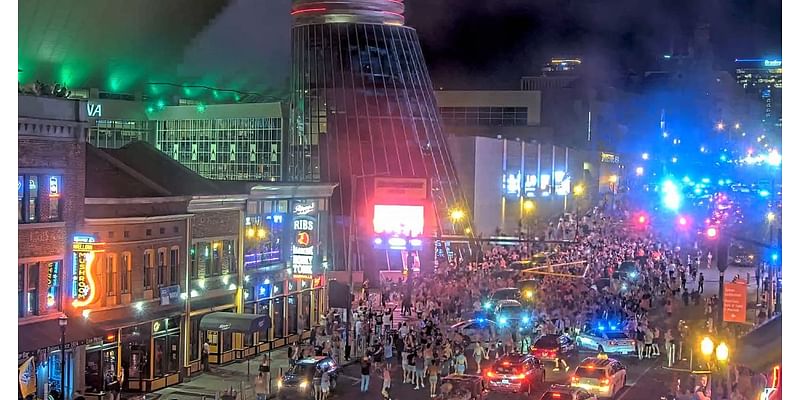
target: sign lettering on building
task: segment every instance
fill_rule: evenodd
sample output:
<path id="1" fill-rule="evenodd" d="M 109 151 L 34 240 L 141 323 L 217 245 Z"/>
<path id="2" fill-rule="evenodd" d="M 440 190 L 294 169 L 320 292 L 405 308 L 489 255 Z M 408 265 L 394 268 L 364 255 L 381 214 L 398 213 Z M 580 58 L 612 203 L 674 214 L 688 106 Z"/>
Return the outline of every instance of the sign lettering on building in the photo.
<path id="1" fill-rule="evenodd" d="M 601 162 L 606 163 L 610 163 L 619 164 L 619 156 L 611 153 L 601 153 Z"/>
<path id="2" fill-rule="evenodd" d="M 296 215 L 293 220 L 294 240 L 292 246 L 292 271 L 294 275 L 310 276 L 313 272 L 314 260 L 316 249 L 314 241 L 315 221 L 315 217 L 308 215 Z M 295 214 L 299 212 L 307 212 L 307 208 L 297 207 L 302 205 L 298 203 L 295 207 Z"/>
<path id="3" fill-rule="evenodd" d="M 92 269 L 95 253 L 98 251 L 96 242 L 94 237 L 85 235 L 76 235 L 73 239 L 73 263 L 74 267 L 73 276 L 73 306 L 77 308 L 87 306 L 93 302 L 96 294 L 96 283 L 93 276 Z"/>
<path id="4" fill-rule="evenodd" d="M 314 203 L 306 203 L 308 204 L 301 203 L 297 203 L 294 207 L 294 214 L 298 216 L 308 215 L 314 212 L 315 211 L 315 207 Z"/>
<path id="5" fill-rule="evenodd" d="M 103 105 L 95 103 L 89 102 L 87 104 L 87 113 L 88 117 L 93 118 L 101 118 L 102 116 L 102 106 Z"/>

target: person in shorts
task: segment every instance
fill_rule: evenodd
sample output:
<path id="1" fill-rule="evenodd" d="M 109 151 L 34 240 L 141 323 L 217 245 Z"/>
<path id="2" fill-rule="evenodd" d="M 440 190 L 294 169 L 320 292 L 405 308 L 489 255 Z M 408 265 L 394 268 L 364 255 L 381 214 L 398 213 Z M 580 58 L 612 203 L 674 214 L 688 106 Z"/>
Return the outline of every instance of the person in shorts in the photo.
<path id="1" fill-rule="evenodd" d="M 326 400 L 330 391 L 331 382 L 330 377 L 330 373 L 327 371 L 322 374 L 320 385 L 320 390 L 321 394 L 319 400 Z"/>

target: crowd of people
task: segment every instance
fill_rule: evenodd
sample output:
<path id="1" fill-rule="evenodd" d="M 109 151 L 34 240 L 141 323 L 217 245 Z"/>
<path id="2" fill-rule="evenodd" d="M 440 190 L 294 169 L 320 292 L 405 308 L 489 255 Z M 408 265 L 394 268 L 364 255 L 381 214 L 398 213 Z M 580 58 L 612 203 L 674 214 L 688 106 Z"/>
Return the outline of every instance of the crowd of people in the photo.
<path id="1" fill-rule="evenodd" d="M 551 233 L 561 236 L 572 233 L 574 240 L 551 243 L 524 243 L 513 246 L 489 246 L 483 248 L 478 258 L 440 262 L 433 275 L 423 279 L 411 277 L 401 282 L 383 282 L 379 293 L 361 298 L 353 309 L 351 332 L 347 331 L 340 315 L 331 310 L 306 347 L 292 346 L 292 358 L 324 354 L 336 358 L 339 363 L 358 356 L 362 374 L 361 391 L 369 390 L 370 376 L 375 372 L 382 378 L 385 397 L 392 387 L 392 371 L 402 369 L 402 384 L 410 385 L 416 390 L 428 389 L 432 397 L 437 396 L 439 378 L 452 373 L 480 373 L 483 363 L 515 351 L 526 351 L 538 336 L 544 334 L 576 334 L 597 321 L 615 321 L 631 339 L 635 339 L 638 359 L 663 357 L 667 365 L 673 365 L 689 330 L 684 321 L 678 322 L 671 318 L 678 308 L 701 303 L 704 281 L 701 265 L 707 259 L 702 251 L 681 249 L 670 242 L 657 239 L 651 232 L 624 224 L 631 217 L 624 214 L 608 215 L 599 207 L 566 224 L 561 221 Z M 559 266 L 534 275 L 538 282 L 529 310 L 534 317 L 532 329 L 490 331 L 468 344 L 458 332 L 447 329 L 452 324 L 469 318 L 481 310 L 482 300 L 495 289 L 516 286 L 521 273 L 499 274 L 514 262 L 545 253 L 547 264 Z M 614 272 L 623 262 L 632 260 L 637 267 L 635 279 L 620 279 Z M 713 316 L 719 302 L 713 296 L 705 303 L 707 321 L 702 328 L 714 332 Z M 557 360 L 555 369 L 569 369 L 565 360 Z M 705 385 L 695 385 L 694 390 L 707 394 L 709 390 Z M 403 320 L 395 322 L 395 310 L 398 306 Z"/>

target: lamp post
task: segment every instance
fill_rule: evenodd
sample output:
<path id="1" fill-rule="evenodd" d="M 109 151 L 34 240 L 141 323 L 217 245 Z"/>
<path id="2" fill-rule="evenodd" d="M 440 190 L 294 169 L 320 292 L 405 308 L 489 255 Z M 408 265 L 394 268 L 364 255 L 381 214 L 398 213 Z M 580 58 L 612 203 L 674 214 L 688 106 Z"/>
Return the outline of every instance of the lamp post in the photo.
<path id="1" fill-rule="evenodd" d="M 65 388 L 66 377 L 65 376 L 66 357 L 65 350 L 65 335 L 68 322 L 66 315 L 61 315 L 58 319 L 58 323 L 60 330 L 61 335 L 60 340 L 60 350 L 61 354 L 60 363 L 60 374 L 61 378 L 60 389 L 62 399 L 66 399 Z"/>

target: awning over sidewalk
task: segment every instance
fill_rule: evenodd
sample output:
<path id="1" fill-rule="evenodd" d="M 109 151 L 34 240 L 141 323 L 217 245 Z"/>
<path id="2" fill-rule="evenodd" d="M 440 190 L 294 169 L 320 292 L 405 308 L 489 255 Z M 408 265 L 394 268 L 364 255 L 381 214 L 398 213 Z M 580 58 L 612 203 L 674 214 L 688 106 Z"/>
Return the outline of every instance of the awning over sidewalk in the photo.
<path id="1" fill-rule="evenodd" d="M 200 330 L 228 331 L 244 333 L 253 333 L 271 328 L 271 321 L 267 315 L 255 314 L 242 314 L 231 312 L 213 312 L 203 316 L 199 325 Z"/>
<path id="2" fill-rule="evenodd" d="M 35 351 L 44 348 L 60 345 L 61 331 L 59 325 L 58 317 L 48 320 L 22 325 L 18 325 L 18 353 Z M 87 341 L 94 339 L 103 337 L 104 332 L 88 322 L 83 318 L 69 318 L 65 333 L 65 337 L 67 345 L 73 344 L 78 345 L 83 344 Z"/>
<path id="3" fill-rule="evenodd" d="M 782 329 L 782 318 L 780 315 L 768 321 L 742 338 L 733 353 L 732 361 L 749 368 L 754 371 L 763 371 L 768 370 L 777 365 L 781 364 L 782 358 L 782 349 L 781 345 Z"/>

